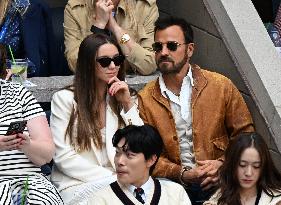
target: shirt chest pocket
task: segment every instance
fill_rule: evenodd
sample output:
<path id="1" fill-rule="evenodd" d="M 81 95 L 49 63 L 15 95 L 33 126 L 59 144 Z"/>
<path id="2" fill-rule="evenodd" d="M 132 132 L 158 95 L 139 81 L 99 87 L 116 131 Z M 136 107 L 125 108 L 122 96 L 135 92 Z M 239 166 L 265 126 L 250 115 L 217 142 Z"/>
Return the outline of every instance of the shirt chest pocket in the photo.
<path id="1" fill-rule="evenodd" d="M 222 156 L 227 148 L 228 144 L 229 144 L 229 140 L 227 136 L 224 136 L 217 138 L 212 141 L 212 143 L 214 146 L 213 153 L 214 159 L 216 159 Z"/>

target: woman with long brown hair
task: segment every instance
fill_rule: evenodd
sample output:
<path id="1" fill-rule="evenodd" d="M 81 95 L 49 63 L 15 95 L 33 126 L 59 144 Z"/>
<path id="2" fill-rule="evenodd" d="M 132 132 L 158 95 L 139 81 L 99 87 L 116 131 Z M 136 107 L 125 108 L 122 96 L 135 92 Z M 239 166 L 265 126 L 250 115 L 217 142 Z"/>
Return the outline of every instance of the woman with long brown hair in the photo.
<path id="1" fill-rule="evenodd" d="M 118 45 L 111 37 L 101 34 L 92 34 L 84 39 L 81 44 L 79 49 L 76 72 L 73 85 L 54 94 L 51 107 L 52 112 L 51 117 L 51 128 L 56 146 L 56 153 L 54 157 L 54 167 L 51 179 L 58 188 L 61 193 L 63 198 L 67 203 L 73 199 L 75 193 L 83 188 L 83 184 L 90 182 L 93 184 L 105 180 L 104 185 L 108 185 L 111 181 L 106 181 L 106 179 L 115 178 L 114 156 L 115 152 L 112 143 L 112 137 L 116 130 L 121 127 L 130 124 L 142 125 L 143 123 L 139 116 L 137 107 L 130 95 L 128 86 L 124 80 L 124 71 L 122 65 L 124 58 Z"/>
<path id="2" fill-rule="evenodd" d="M 220 171 L 220 190 L 208 201 L 203 204 L 205 205 L 277 205 L 281 205 L 281 176 L 279 172 L 276 168 L 271 158 L 267 145 L 261 136 L 256 133 L 241 133 L 227 149 L 225 155 L 225 161 Z"/>

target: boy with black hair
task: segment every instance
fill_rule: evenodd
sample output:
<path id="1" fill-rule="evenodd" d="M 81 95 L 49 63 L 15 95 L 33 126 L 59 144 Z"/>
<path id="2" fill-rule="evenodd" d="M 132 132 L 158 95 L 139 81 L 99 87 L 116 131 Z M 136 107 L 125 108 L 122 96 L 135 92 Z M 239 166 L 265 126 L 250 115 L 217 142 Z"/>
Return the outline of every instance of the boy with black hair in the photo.
<path id="1" fill-rule="evenodd" d="M 102 204 L 107 205 L 112 204 L 116 205 L 123 204 L 128 205 L 139 204 L 149 204 L 154 205 L 159 204 L 163 205 L 167 204 L 179 204 L 192 205 L 183 187 L 176 183 L 166 180 L 153 179 L 150 175 L 154 168 L 163 149 L 163 142 L 158 132 L 152 126 L 148 125 L 139 126 L 131 125 L 117 131 L 113 138 L 113 146 L 116 147 L 116 152 L 114 161 L 116 166 L 117 180 L 104 189 L 98 192 L 89 200 L 88 204 Z"/>

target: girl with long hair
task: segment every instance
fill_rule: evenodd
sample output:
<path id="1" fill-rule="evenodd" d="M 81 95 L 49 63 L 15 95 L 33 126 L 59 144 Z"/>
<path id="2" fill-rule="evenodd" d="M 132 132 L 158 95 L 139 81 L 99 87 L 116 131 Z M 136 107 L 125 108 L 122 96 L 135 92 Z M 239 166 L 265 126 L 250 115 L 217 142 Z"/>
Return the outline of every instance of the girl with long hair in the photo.
<path id="1" fill-rule="evenodd" d="M 114 159 L 115 150 L 111 142 L 114 133 L 119 128 L 129 124 L 142 125 L 143 123 L 138 113 L 137 106 L 131 97 L 128 86 L 124 80 L 125 74 L 122 65 L 124 58 L 118 45 L 114 39 L 106 35 L 100 34 L 92 34 L 85 38 L 82 42 L 79 49 L 77 64 L 77 68 L 74 79 L 73 85 L 54 94 L 51 106 L 52 111 L 50 124 L 56 147 L 56 153 L 54 157 L 54 167 L 51 178 L 53 182 L 58 188 L 61 193 L 64 200 L 68 203 L 76 196 L 73 195 L 85 187 L 82 185 L 90 181 L 93 186 L 101 187 L 107 185 L 116 178 L 115 174 Z"/>
<path id="2" fill-rule="evenodd" d="M 220 189 L 216 194 L 212 196 L 210 200 L 204 203 L 204 205 L 212 205 L 216 204 L 221 205 L 281 205 L 281 177 L 280 173 L 275 166 L 270 155 L 267 145 L 261 136 L 256 133 L 243 133 L 239 135 L 227 149 L 225 155 L 225 161 L 220 170 Z"/>

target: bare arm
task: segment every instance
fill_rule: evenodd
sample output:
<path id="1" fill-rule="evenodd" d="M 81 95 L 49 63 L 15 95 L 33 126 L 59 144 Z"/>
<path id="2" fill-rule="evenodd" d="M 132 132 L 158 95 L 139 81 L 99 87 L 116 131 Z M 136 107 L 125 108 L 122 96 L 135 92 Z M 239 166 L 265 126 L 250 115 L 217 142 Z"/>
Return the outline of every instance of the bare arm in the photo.
<path id="1" fill-rule="evenodd" d="M 27 126 L 29 133 L 29 137 L 25 134 L 18 134 L 18 137 L 22 138 L 22 140 L 19 147 L 32 162 L 37 165 L 40 166 L 50 162 L 54 154 L 54 144 L 48 124 L 47 120 L 45 116 L 39 116 L 27 121 Z"/>

